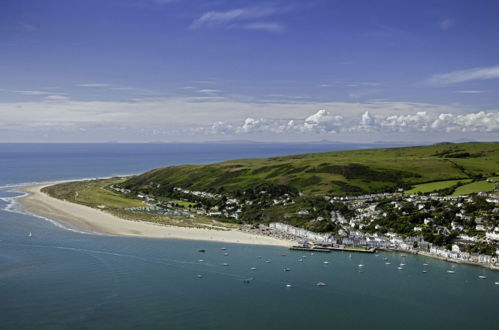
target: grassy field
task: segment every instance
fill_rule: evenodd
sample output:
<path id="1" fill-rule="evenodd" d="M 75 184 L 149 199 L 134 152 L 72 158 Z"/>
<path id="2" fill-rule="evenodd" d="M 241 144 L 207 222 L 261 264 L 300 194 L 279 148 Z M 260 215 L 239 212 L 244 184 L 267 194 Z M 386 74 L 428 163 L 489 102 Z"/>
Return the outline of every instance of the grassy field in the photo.
<path id="1" fill-rule="evenodd" d="M 492 183 L 490 183 L 484 180 L 485 181 L 479 181 L 458 187 L 455 191 L 453 195 L 454 196 L 466 195 L 468 194 L 482 192 L 489 192 L 494 190 L 496 186 L 496 184 Z"/>
<path id="2" fill-rule="evenodd" d="M 309 194 L 323 194 L 346 195 L 392 191 L 399 187 L 408 188 L 415 185 L 437 181 L 446 181 L 472 178 L 477 176 L 496 177 L 499 166 L 499 143 L 468 143 L 464 144 L 445 144 L 429 146 L 402 148 L 357 150 L 306 154 L 260 159 L 242 159 L 207 165 L 192 165 L 176 166 L 153 170 L 130 179 L 123 184 L 129 188 L 149 192 L 155 195 L 161 195 L 164 190 L 175 186 L 195 190 L 210 191 L 222 189 L 233 192 L 251 189 L 264 185 L 271 186 L 285 186 Z"/>
<path id="3" fill-rule="evenodd" d="M 470 179 L 466 179 L 462 180 L 453 180 L 434 182 L 416 185 L 414 188 L 406 191 L 405 192 L 409 194 L 426 193 L 428 193 L 439 190 L 449 188 L 455 185 L 460 182 L 464 183 L 468 183 L 472 180 Z"/>
<path id="4" fill-rule="evenodd" d="M 119 194 L 108 188 L 109 185 L 123 182 L 124 178 L 113 178 L 97 180 L 68 182 L 46 187 L 41 190 L 53 197 L 84 205 L 106 211 L 125 219 L 136 221 L 144 221 L 177 226 L 204 228 L 229 229 L 238 227 L 236 225 L 217 221 L 212 218 L 197 215 L 195 218 L 187 218 L 179 216 L 173 216 L 130 211 L 128 208 L 147 206 L 140 199 L 129 197 Z M 189 202 L 179 201 L 171 201 L 183 205 L 188 206 Z"/>

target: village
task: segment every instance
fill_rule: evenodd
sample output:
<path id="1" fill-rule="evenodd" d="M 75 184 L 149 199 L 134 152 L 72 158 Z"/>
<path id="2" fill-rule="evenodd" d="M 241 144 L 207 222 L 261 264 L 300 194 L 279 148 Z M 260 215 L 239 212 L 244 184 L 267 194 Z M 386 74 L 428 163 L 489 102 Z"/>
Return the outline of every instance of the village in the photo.
<path id="1" fill-rule="evenodd" d="M 499 270 L 497 259 L 499 252 L 499 199 L 496 192 L 451 197 L 434 194 L 406 194 L 402 191 L 361 196 L 322 196 L 311 200 L 299 193 L 295 195 L 287 193 L 277 196 L 262 190 L 248 194 L 244 193 L 238 198 L 219 193 L 197 191 L 174 187 L 169 195 L 174 200 L 182 200 L 191 202 L 188 208 L 171 201 L 159 201 L 155 197 L 115 186 L 111 186 L 114 191 L 127 195 L 134 194 L 136 198 L 142 199 L 148 205 L 134 211 L 139 211 L 186 217 L 207 216 L 223 221 L 232 221 L 242 224 L 242 230 L 258 234 L 296 241 L 299 246 L 308 247 L 354 248 L 360 251 L 388 250 L 419 254 L 454 262 L 476 264 Z M 254 221 L 247 215 L 266 210 L 285 210 L 281 218 Z"/>

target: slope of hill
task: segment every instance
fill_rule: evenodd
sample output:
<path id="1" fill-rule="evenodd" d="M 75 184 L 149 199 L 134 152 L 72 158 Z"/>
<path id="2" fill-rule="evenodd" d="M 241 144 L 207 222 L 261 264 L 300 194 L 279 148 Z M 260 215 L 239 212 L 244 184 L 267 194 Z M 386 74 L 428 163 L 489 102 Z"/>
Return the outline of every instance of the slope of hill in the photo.
<path id="1" fill-rule="evenodd" d="M 485 143 L 442 144 L 429 146 L 382 149 L 373 149 L 303 154 L 261 159 L 241 159 L 206 165 L 183 165 L 156 169 L 131 178 L 122 184 L 123 187 L 160 196 L 174 187 L 210 192 L 223 191 L 229 194 L 237 194 L 249 190 L 260 189 L 294 193 L 301 192 L 310 195 L 330 194 L 335 195 L 355 195 L 393 191 L 399 188 L 408 188 L 417 184 L 458 179 L 477 179 L 493 176 L 499 171 L 499 142 Z"/>

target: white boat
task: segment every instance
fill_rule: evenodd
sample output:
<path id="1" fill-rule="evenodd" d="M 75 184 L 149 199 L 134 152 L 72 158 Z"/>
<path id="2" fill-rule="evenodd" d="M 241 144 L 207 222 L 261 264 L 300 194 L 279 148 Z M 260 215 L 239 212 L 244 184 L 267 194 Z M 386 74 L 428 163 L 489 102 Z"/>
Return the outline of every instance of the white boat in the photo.
<path id="1" fill-rule="evenodd" d="M 325 264 L 329 264 L 329 262 L 327 261 L 322 262 Z"/>
<path id="2" fill-rule="evenodd" d="M 319 282 L 315 285 L 317 286 L 321 286 L 319 287 L 326 286 L 326 283 L 322 282 Z"/>
<path id="3" fill-rule="evenodd" d="M 253 270 L 256 270 L 256 267 L 252 267 L 249 269 Z"/>
<path id="4" fill-rule="evenodd" d="M 399 270 L 403 270 L 405 269 L 401 266 L 399 266 L 398 268 Z"/>
<path id="5" fill-rule="evenodd" d="M 303 262 L 303 259 L 298 259 L 299 262 Z"/>
<path id="6" fill-rule="evenodd" d="M 405 254 L 401 254 L 401 257 L 405 258 L 407 256 Z"/>
<path id="7" fill-rule="evenodd" d="M 264 261 L 267 263 L 268 263 L 272 262 L 269 260 Z"/>
<path id="8" fill-rule="evenodd" d="M 286 272 L 289 272 L 291 270 L 288 268 L 284 268 L 285 273 Z"/>
<path id="9" fill-rule="evenodd" d="M 478 276 L 479 279 L 486 279 L 487 277 L 483 275 Z"/>
<path id="10" fill-rule="evenodd" d="M 28 237 L 32 237 L 32 232 L 29 232 Z"/>
<path id="11" fill-rule="evenodd" d="M 363 264 L 359 264 L 358 267 L 364 267 L 364 265 Z"/>
<path id="12" fill-rule="evenodd" d="M 456 272 L 453 270 L 447 270 L 447 273 L 451 273 L 452 274 Z"/>
<path id="13" fill-rule="evenodd" d="M 224 247 L 222 247 L 221 250 L 225 250 L 224 251 L 228 249 Z"/>
<path id="14" fill-rule="evenodd" d="M 427 270 L 422 270 L 422 273 L 427 273 Z"/>
<path id="15" fill-rule="evenodd" d="M 401 263 L 400 264 L 401 268 L 402 267 L 406 265 L 407 264 Z"/>
<path id="16" fill-rule="evenodd" d="M 428 266 L 428 263 L 424 263 L 421 265 L 425 266 Z"/>
<path id="17" fill-rule="evenodd" d="M 204 260 L 202 259 L 197 260 L 200 262 L 204 262 Z"/>
<path id="18" fill-rule="evenodd" d="M 290 284 L 286 284 L 286 288 L 290 288 L 293 286 Z"/>
<path id="19" fill-rule="evenodd" d="M 224 256 L 229 256 L 229 254 L 228 253 L 224 253 Z"/>
<path id="20" fill-rule="evenodd" d="M 203 275 L 199 274 L 198 273 L 197 278 L 203 278 Z"/>
<path id="21" fill-rule="evenodd" d="M 390 265 L 392 263 L 390 262 L 385 262 L 386 265 Z"/>
<path id="22" fill-rule="evenodd" d="M 223 263 L 223 266 L 229 266 L 229 264 L 227 263 Z"/>
<path id="23" fill-rule="evenodd" d="M 496 280 L 495 285 L 499 285 L 499 282 L 497 281 Z"/>

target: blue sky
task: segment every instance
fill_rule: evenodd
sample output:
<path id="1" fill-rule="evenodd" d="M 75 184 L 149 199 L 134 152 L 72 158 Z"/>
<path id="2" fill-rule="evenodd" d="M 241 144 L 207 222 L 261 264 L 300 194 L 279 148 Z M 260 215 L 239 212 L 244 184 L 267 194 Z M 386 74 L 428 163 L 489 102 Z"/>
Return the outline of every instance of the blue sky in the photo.
<path id="1" fill-rule="evenodd" d="M 0 2 L 0 117 L 0 141 L 196 141 L 215 140 L 308 141 L 316 140 L 357 141 L 377 140 L 426 142 L 446 140 L 499 140 L 499 1 L 411 1 L 389 0 L 339 1 L 135 0 L 18 0 Z"/>

